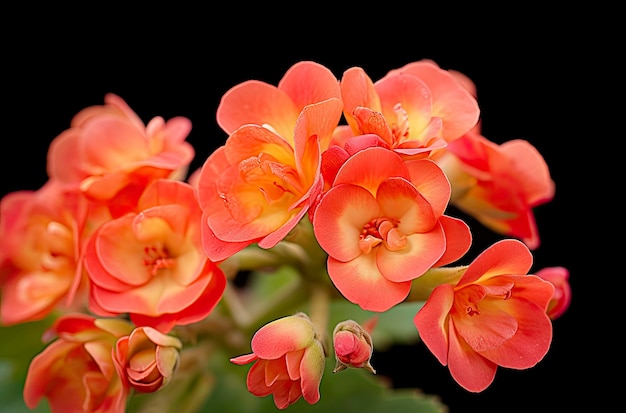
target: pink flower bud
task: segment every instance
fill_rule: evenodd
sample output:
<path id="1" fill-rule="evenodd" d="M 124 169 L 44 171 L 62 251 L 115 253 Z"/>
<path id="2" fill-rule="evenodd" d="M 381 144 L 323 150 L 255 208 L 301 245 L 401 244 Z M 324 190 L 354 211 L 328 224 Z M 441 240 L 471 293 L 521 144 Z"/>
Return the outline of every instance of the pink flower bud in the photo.
<path id="1" fill-rule="evenodd" d="M 568 309 L 571 302 L 571 287 L 569 283 L 569 271 L 563 267 L 546 267 L 536 272 L 536 275 L 553 284 L 555 288 L 552 298 L 548 304 L 547 313 L 549 317 L 553 320 L 558 318 Z"/>
<path id="2" fill-rule="evenodd" d="M 337 362 L 333 372 L 337 372 L 345 369 L 349 367 L 358 368 L 364 368 L 375 374 L 376 373 L 370 363 L 370 361 L 373 351 L 373 346 L 371 337 L 368 331 L 358 323 L 352 320 L 347 320 L 337 324 L 333 333 L 333 343 Z"/>
<path id="3" fill-rule="evenodd" d="M 119 339 L 115 349 L 114 360 L 122 378 L 135 390 L 142 393 L 151 393 L 156 391 L 168 384 L 178 366 L 180 358 L 179 350 L 183 347 L 180 339 L 164 334 L 153 328 L 145 326 L 134 329 L 130 335 Z"/>

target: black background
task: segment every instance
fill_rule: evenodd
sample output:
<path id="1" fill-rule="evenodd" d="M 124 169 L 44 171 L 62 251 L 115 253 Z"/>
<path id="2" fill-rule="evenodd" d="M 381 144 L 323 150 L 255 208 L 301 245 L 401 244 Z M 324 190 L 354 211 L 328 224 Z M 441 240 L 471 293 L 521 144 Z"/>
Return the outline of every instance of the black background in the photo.
<path id="1" fill-rule="evenodd" d="M 121 7 L 86 11 L 53 9 L 19 10 L 5 16 L 13 25 L 3 27 L 2 75 L 2 195 L 18 189 L 35 189 L 44 184 L 47 144 L 68 126 L 73 115 L 89 105 L 102 104 L 106 92 L 119 94 L 141 118 L 187 116 L 194 125 L 188 140 L 197 148 L 192 170 L 200 166 L 210 152 L 226 138 L 215 122 L 215 111 L 222 93 L 243 80 L 256 79 L 276 84 L 291 65 L 301 60 L 314 60 L 329 67 L 338 78 L 349 66 L 362 66 L 374 81 L 390 70 L 423 58 L 434 59 L 442 68 L 462 71 L 477 84 L 485 137 L 499 143 L 516 138 L 528 139 L 544 156 L 556 185 L 556 198 L 536 211 L 542 244 L 535 253 L 534 269 L 559 265 L 570 269 L 573 300 L 569 311 L 554 323 L 554 337 L 550 353 L 534 368 L 523 371 L 499 369 L 494 383 L 483 393 L 473 395 L 461 389 L 422 344 L 376 354 L 372 362 L 381 375 L 390 375 L 397 387 L 418 387 L 427 393 L 439 394 L 452 412 L 566 411 L 573 406 L 590 403 L 592 412 L 607 404 L 610 385 L 604 369 L 614 364 L 603 340 L 613 341 L 612 335 L 602 333 L 605 313 L 597 291 L 602 276 L 594 270 L 593 244 L 585 234 L 595 213 L 593 196 L 609 196 L 590 189 L 595 136 L 586 135 L 583 124 L 592 120 L 588 108 L 595 104 L 594 89 L 598 86 L 586 78 L 588 63 L 602 60 L 601 50 L 584 47 L 586 35 L 574 24 L 555 30 L 552 24 L 557 15 L 514 19 L 516 13 L 496 16 L 488 21 L 477 21 L 468 15 L 454 22 L 445 17 L 446 10 L 410 15 L 402 8 L 387 16 L 373 9 L 360 16 L 336 8 L 260 15 L 263 7 L 236 5 L 232 10 L 176 9 L 129 10 Z M 480 228 L 475 228 L 475 253 L 496 238 Z"/>

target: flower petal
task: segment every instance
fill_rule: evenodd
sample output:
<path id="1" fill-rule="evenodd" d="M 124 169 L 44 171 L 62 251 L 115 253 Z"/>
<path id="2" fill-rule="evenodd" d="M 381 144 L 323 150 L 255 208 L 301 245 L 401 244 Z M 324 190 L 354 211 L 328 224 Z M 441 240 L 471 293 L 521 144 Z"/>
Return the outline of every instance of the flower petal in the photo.
<path id="1" fill-rule="evenodd" d="M 362 252 L 359 246 L 359 239 L 364 226 L 373 219 L 380 216 L 379 206 L 372 194 L 360 186 L 345 184 L 331 188 L 322 198 L 316 209 L 313 225 L 316 237 L 320 245 L 330 256 L 339 261 L 349 261 L 359 256 Z"/>
<path id="2" fill-rule="evenodd" d="M 312 323 L 306 318 L 295 316 L 291 316 L 275 320 L 265 325 L 258 330 L 253 337 L 251 343 L 253 352 L 260 358 L 268 360 L 272 360 L 282 357 L 288 352 L 300 350 L 305 348 L 311 343 L 314 338 L 315 332 Z"/>
<path id="3" fill-rule="evenodd" d="M 327 265 L 329 274 L 334 284 L 346 299 L 366 310 L 381 312 L 385 311 L 404 300 L 410 291 L 410 281 L 397 283 L 386 279 L 380 272 L 376 264 L 376 258 L 374 254 L 364 254 L 348 262 L 341 262 L 329 256 Z"/>

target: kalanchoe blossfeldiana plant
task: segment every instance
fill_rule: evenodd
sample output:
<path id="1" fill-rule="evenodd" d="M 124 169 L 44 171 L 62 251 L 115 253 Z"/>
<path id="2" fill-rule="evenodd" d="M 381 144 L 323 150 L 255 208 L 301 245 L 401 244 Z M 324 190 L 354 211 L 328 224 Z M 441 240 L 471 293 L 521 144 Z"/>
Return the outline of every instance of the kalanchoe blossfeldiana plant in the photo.
<path id="1" fill-rule="evenodd" d="M 47 160 L 48 181 L 39 188 L 8 193 L 0 201 L 0 320 L 8 338 L 28 337 L 11 328 L 39 328 L 45 348 L 27 355 L 23 402 L 32 409 L 45 399 L 51 412 L 195 411 L 287 409 L 299 403 L 325 411 L 340 411 L 347 397 L 357 410 L 384 412 L 401 402 L 410 411 L 446 412 L 446 406 L 419 391 L 400 399 L 381 374 L 375 351 L 397 343 L 424 344 L 414 351 L 429 350 L 464 390 L 481 393 L 493 383 L 498 368 L 529 369 L 542 361 L 550 348 L 554 322 L 565 314 L 572 300 L 568 269 L 557 265 L 534 270 L 532 251 L 541 245 L 534 209 L 554 198 L 555 186 L 544 158 L 529 142 L 518 139 L 498 145 L 481 135 L 477 87 L 468 77 L 425 58 L 396 68 L 374 82 L 363 67 L 350 67 L 339 77 L 319 62 L 301 61 L 288 68 L 277 85 L 251 79 L 228 89 L 216 109 L 216 120 L 224 135 L 222 144 L 189 172 L 195 150 L 186 140 L 191 130 L 191 119 L 153 117 L 146 125 L 120 96 L 106 93 L 103 105 L 90 106 L 77 113 L 67 129 L 51 140 Z M 467 216 L 503 238 L 472 257 L 473 229 Z"/>

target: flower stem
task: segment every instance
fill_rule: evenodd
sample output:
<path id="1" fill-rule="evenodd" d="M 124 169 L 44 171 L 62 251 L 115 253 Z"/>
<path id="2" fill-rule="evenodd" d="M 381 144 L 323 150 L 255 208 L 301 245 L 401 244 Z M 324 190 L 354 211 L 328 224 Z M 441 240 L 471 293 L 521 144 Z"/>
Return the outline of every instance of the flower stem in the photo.
<path id="1" fill-rule="evenodd" d="M 310 284 L 311 297 L 310 298 L 309 317 L 313 323 L 319 339 L 323 346 L 325 355 L 329 356 L 329 338 L 327 332 L 329 314 L 330 298 L 328 290 L 324 285 L 316 284 Z"/>

